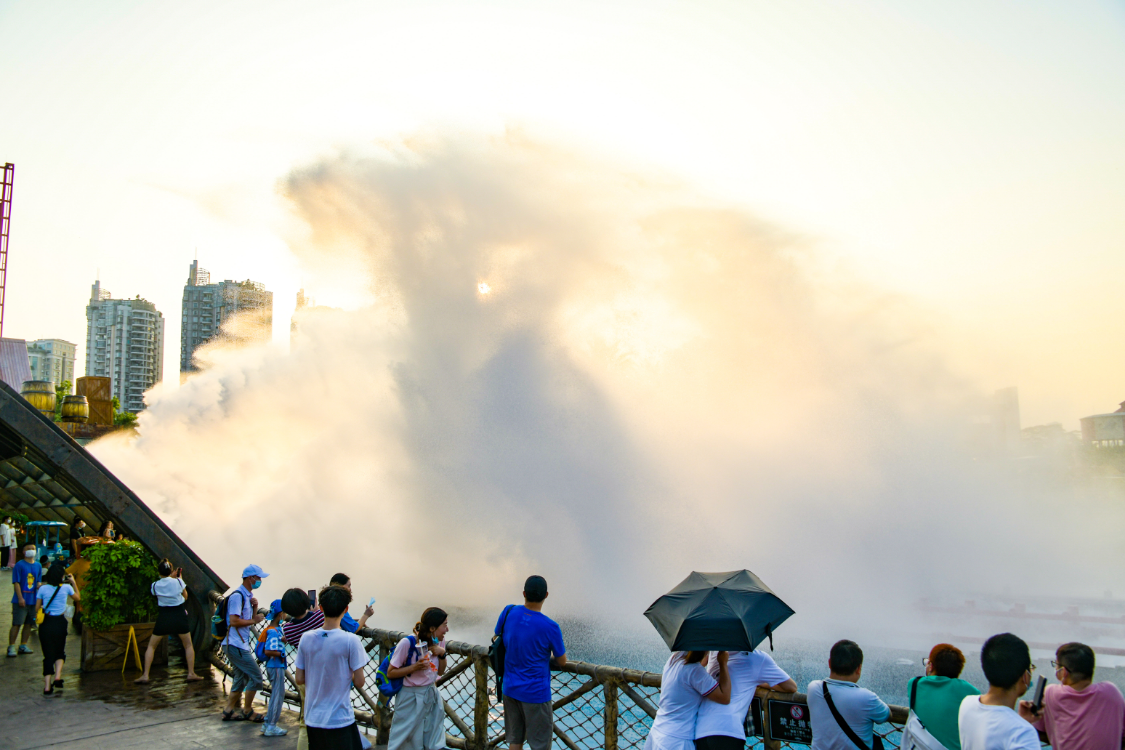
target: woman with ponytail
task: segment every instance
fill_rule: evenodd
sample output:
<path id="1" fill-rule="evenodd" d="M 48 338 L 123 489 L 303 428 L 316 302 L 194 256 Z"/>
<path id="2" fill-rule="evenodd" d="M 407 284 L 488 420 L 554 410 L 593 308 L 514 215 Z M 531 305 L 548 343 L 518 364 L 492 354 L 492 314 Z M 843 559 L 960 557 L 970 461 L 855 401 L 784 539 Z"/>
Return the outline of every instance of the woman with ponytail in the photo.
<path id="1" fill-rule="evenodd" d="M 727 669 L 728 653 L 724 651 L 717 652 L 718 676 L 713 678 L 706 668 L 708 652 L 704 651 L 686 651 L 672 653 L 663 671 L 661 691 L 657 714 L 646 739 L 644 750 L 696 750 L 695 735 L 697 716 L 704 699 L 725 705 L 730 702 L 731 682 Z"/>
<path id="2" fill-rule="evenodd" d="M 195 654 L 190 635 L 190 623 L 185 603 L 188 596 L 182 574 L 182 568 L 174 569 L 170 559 L 164 558 L 159 563 L 157 568 L 160 578 L 151 585 L 151 592 L 157 599 L 159 613 L 146 649 L 143 672 L 134 682 L 139 684 L 148 683 L 150 670 L 155 651 L 161 639 L 171 635 L 178 635 L 185 650 L 185 659 L 188 672 L 186 680 L 190 682 L 202 680 L 194 671 Z"/>
<path id="3" fill-rule="evenodd" d="M 403 687 L 395 699 L 395 710 L 390 732 L 388 750 L 440 750 L 445 747 L 444 704 L 435 682 L 446 670 L 447 660 L 445 637 L 448 631 L 447 613 L 440 608 L 430 607 L 424 611 L 414 630 L 414 636 L 402 639 L 397 645 L 389 663 L 388 677 L 393 680 L 403 678 Z"/>

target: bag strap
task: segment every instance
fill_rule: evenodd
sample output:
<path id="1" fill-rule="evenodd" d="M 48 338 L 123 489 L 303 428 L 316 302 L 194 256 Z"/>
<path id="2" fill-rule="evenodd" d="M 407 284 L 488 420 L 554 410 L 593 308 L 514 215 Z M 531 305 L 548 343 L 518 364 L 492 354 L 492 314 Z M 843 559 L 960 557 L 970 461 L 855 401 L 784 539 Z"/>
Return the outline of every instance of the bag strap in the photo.
<path id="1" fill-rule="evenodd" d="M 511 611 L 516 605 L 510 604 L 505 608 L 501 622 L 500 631 L 497 635 L 498 635 L 502 640 L 506 624 L 506 620 Z"/>
<path id="2" fill-rule="evenodd" d="M 55 591 L 45 607 L 44 608 L 44 614 L 48 610 L 61 589 L 61 583 L 57 588 L 56 586 Z"/>
<path id="3" fill-rule="evenodd" d="M 909 704 L 910 711 L 914 711 L 916 699 L 918 684 L 921 678 L 917 677 L 912 680 L 910 693 Z"/>
<path id="4" fill-rule="evenodd" d="M 835 706 L 828 689 L 827 680 L 822 681 L 823 695 L 836 721 L 849 739 L 861 750 L 872 750 L 859 737 L 844 719 Z"/>

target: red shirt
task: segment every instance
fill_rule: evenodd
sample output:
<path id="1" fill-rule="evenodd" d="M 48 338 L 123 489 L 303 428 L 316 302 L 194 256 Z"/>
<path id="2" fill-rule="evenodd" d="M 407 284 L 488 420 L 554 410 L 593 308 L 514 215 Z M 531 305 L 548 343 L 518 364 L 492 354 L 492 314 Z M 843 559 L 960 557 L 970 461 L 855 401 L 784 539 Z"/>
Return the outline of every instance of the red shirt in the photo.
<path id="1" fill-rule="evenodd" d="M 1065 685 L 1048 685 L 1045 692 L 1043 717 L 1035 724 L 1036 728 L 1045 731 L 1054 750 L 1121 750 L 1123 737 L 1125 733 L 1125 699 L 1116 685 L 1108 682 L 1093 683 L 1081 692 Z"/>

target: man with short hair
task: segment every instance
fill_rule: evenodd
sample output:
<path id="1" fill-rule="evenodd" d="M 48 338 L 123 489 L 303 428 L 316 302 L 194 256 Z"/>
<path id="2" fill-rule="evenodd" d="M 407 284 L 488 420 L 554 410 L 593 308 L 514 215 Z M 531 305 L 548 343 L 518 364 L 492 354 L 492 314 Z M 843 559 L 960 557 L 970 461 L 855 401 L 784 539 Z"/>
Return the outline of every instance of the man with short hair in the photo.
<path id="1" fill-rule="evenodd" d="M 831 647 L 829 662 L 830 674 L 828 679 L 811 681 L 808 686 L 807 701 L 813 738 L 811 750 L 860 750 L 840 721 L 843 721 L 853 735 L 867 748 L 873 747 L 874 725 L 888 721 L 890 714 L 889 707 L 871 691 L 857 685 L 862 673 L 863 653 L 857 644 L 850 640 L 840 640 Z"/>
<path id="2" fill-rule="evenodd" d="M 1040 750 L 1039 735 L 1030 723 L 1035 718 L 1030 710 L 1022 705 L 1017 714 L 1016 703 L 1031 685 L 1033 668 L 1027 643 L 1009 632 L 990 637 L 982 647 L 981 658 L 982 669 L 989 684 L 989 690 L 983 695 L 965 697 L 961 704 L 958 721 L 962 750 Z"/>
<path id="3" fill-rule="evenodd" d="M 36 594 L 42 577 L 43 567 L 40 563 L 35 561 L 36 545 L 30 542 L 22 547 L 22 559 L 15 563 L 12 569 L 12 580 L 14 591 L 12 602 L 12 624 L 9 634 L 8 657 L 15 657 L 19 654 L 32 654 L 32 650 L 28 645 L 31 630 L 35 627 L 36 609 Z M 17 636 L 23 626 L 18 651 L 15 644 Z"/>
<path id="4" fill-rule="evenodd" d="M 1039 717 L 1033 726 L 1047 734 L 1051 747 L 1055 750 L 1120 750 L 1125 732 L 1125 699 L 1117 686 L 1108 682 L 1093 683 L 1096 656 L 1090 647 L 1082 643 L 1072 642 L 1061 646 L 1056 650 L 1055 675 L 1062 685 L 1047 685 L 1044 697 L 1042 711 L 1035 714 L 1035 706 L 1029 701 L 1021 701 L 1021 713 L 1030 712 Z"/>
<path id="5" fill-rule="evenodd" d="M 295 664 L 297 685 L 305 685 L 305 718 L 309 750 L 361 750 L 363 746 L 351 702 L 351 687 L 362 688 L 365 682 L 363 669 L 369 659 L 359 637 L 341 629 L 340 622 L 351 600 L 351 594 L 345 587 L 330 585 L 321 591 L 319 597 L 320 609 L 324 614 L 323 627 L 306 633 L 300 640 Z"/>
<path id="6" fill-rule="evenodd" d="M 373 615 L 374 611 L 372 606 L 368 605 L 365 609 L 363 614 L 358 622 L 351 617 L 349 613 L 345 612 L 341 621 L 341 628 L 348 632 L 355 633 L 366 625 L 369 618 Z M 338 585 L 347 589 L 349 593 L 353 593 L 351 583 L 350 577 L 343 573 L 336 573 L 330 580 L 330 585 Z"/>
<path id="7" fill-rule="evenodd" d="M 252 596 L 251 591 L 260 587 L 262 579 L 269 576 L 261 567 L 251 564 L 242 571 L 242 585 L 227 597 L 228 632 L 221 644 L 234 675 L 226 707 L 222 714 L 223 721 L 250 721 L 256 723 L 263 723 L 265 718 L 261 713 L 253 711 L 253 699 L 263 684 L 263 678 L 254 653 L 250 628 L 264 619 L 263 615 L 257 613 L 258 600 Z M 241 704 L 241 713 L 235 715 Z"/>
<path id="8" fill-rule="evenodd" d="M 510 750 L 521 750 L 526 741 L 532 750 L 549 750 L 553 737 L 553 718 L 550 668 L 561 668 L 567 662 L 560 626 L 541 612 L 544 601 L 548 595 L 547 583 L 543 577 L 534 574 L 525 581 L 523 606 L 510 605 L 503 610 L 494 632 L 502 637 L 505 653 L 502 693 L 507 740 Z"/>

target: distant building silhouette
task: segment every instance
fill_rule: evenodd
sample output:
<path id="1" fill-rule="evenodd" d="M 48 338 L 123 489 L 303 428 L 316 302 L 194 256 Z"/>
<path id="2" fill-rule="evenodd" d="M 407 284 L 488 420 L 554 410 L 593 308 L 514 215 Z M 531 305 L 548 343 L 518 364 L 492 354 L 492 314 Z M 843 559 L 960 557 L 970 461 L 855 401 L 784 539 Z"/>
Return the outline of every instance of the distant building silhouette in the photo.
<path id="1" fill-rule="evenodd" d="M 29 364 L 33 380 L 48 381 L 57 386 L 64 381 L 69 381 L 73 387 L 75 380 L 75 369 L 76 345 L 60 339 L 40 339 L 28 343 L 28 352 Z"/>
<path id="2" fill-rule="evenodd" d="M 164 319 L 153 303 L 139 297 L 132 299 L 113 299 L 110 292 L 101 288 L 99 279 L 92 286 L 91 298 L 87 307 L 86 376 L 109 377 L 111 394 L 119 399 L 122 410 L 137 413 L 145 408 L 143 393 L 162 380 L 164 337 Z"/>
<path id="3" fill-rule="evenodd" d="M 228 280 L 211 284 L 209 271 L 198 267 L 198 261 L 192 262 L 184 289 L 181 319 L 181 357 L 180 364 L 181 382 L 188 374 L 200 370 L 195 358 L 196 349 L 209 341 L 218 340 L 234 345 L 266 343 L 272 338 L 272 292 L 267 291 L 263 284 L 248 280 L 239 282 Z"/>
<path id="4" fill-rule="evenodd" d="M 1121 402 L 1118 410 L 1112 413 L 1088 416 L 1080 419 L 1082 438 L 1083 442 L 1100 448 L 1113 447 L 1125 447 L 1125 402 Z"/>

